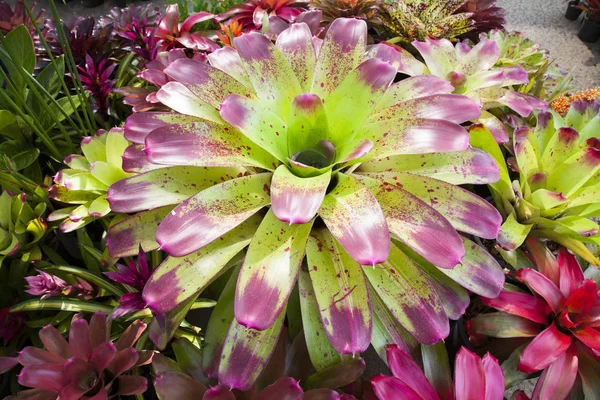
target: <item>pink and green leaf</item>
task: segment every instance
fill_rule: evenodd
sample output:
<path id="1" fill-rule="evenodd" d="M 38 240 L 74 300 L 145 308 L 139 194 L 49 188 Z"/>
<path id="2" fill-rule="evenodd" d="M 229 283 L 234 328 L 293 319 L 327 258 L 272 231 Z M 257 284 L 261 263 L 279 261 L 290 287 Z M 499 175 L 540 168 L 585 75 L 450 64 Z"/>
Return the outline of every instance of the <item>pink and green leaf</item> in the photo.
<path id="1" fill-rule="evenodd" d="M 461 238 L 454 228 L 440 213 L 393 181 L 393 179 L 387 180 L 388 175 L 378 175 L 374 176 L 369 174 L 368 177 L 364 175 L 356 175 L 360 182 L 365 184 L 372 192 L 383 210 L 391 234 L 395 235 L 398 239 L 433 264 L 441 268 L 452 268 L 459 263 L 465 253 Z"/>
<path id="2" fill-rule="evenodd" d="M 301 23 L 290 24 L 290 27 L 282 32 L 277 38 L 276 45 L 286 58 L 299 82 L 302 91 L 308 91 L 312 83 L 316 62 L 316 54 L 312 39 L 313 36 L 308 26 Z"/>
<path id="3" fill-rule="evenodd" d="M 164 126 L 154 129 L 145 139 L 145 150 L 147 158 L 150 162 L 163 165 L 202 166 L 239 166 L 244 165 L 261 167 L 267 169 L 274 169 L 277 163 L 276 159 L 256 144 L 251 141 L 238 131 L 230 126 L 215 123 L 208 121 L 198 121 Z"/>
<path id="4" fill-rule="evenodd" d="M 362 265 L 374 265 L 385 261 L 389 254 L 391 244 L 389 230 L 386 220 L 379 204 L 368 188 L 354 177 L 339 173 L 337 185 L 325 197 L 319 210 L 319 214 L 333 235 L 350 255 L 355 260 Z"/>
<path id="5" fill-rule="evenodd" d="M 237 283 L 235 301 L 235 315 L 238 323 L 250 329 L 265 330 L 274 324 L 277 317 L 284 309 L 296 280 L 300 266 L 304 257 L 307 240 L 313 223 L 293 225 L 280 221 L 270 209 L 255 233 L 245 258 Z"/>
<path id="6" fill-rule="evenodd" d="M 359 169 L 362 172 L 410 172 L 414 174 L 426 176 L 457 185 L 469 183 L 474 184 L 486 184 L 498 181 L 499 177 L 499 169 L 497 164 L 491 156 L 485 152 L 478 149 L 470 149 L 464 151 L 445 153 L 435 153 L 392 156 L 375 160 L 370 160 L 362 164 Z"/>
<path id="7" fill-rule="evenodd" d="M 363 270 L 375 290 L 393 315 L 404 327 L 413 336 L 421 343 L 432 344 L 446 337 L 449 331 L 449 323 L 442 304 L 437 294 L 425 276 L 409 257 L 396 247 L 392 246 L 390 257 L 387 262 L 373 267 L 365 266 Z"/>
<path id="8" fill-rule="evenodd" d="M 155 238 L 157 229 L 162 220 L 172 211 L 172 206 L 166 206 L 154 210 L 144 211 L 128 217 L 123 220 L 116 223 L 109 228 L 106 240 L 109 252 L 112 257 L 117 257 L 136 256 L 141 246 L 145 253 L 160 248 Z"/>
<path id="9" fill-rule="evenodd" d="M 235 46 L 247 72 L 260 103 L 273 113 L 281 118 L 286 118 L 289 113 L 289 108 L 294 97 L 301 92 L 300 85 L 296 76 L 284 54 L 265 36 L 257 32 L 252 32 L 234 39 Z"/>
<path id="10" fill-rule="evenodd" d="M 319 307 L 309 273 L 306 269 L 299 272 L 298 283 L 299 287 L 300 303 L 307 350 L 311 361 L 316 370 L 320 371 L 330 366 L 341 362 L 342 358 L 340 353 L 332 346 L 326 333 L 321 319 Z"/>
<path id="11" fill-rule="evenodd" d="M 367 41 L 367 25 L 363 20 L 346 18 L 341 18 L 333 21 L 327 32 L 318 56 L 311 88 L 310 92 L 327 101 L 328 95 L 342 82 L 344 78 L 364 60 L 365 56 Z"/>
<path id="12" fill-rule="evenodd" d="M 238 226 L 222 236 L 220 240 L 214 241 L 201 249 L 182 257 L 168 257 L 157 267 L 144 287 L 143 296 L 145 301 L 154 312 L 165 313 L 170 311 L 207 286 L 224 272 L 230 260 L 249 244 L 260 222 L 260 218 L 256 216 L 250 218 Z"/>
<path id="13" fill-rule="evenodd" d="M 261 331 L 248 329 L 234 320 L 227 334 L 223 347 L 218 374 L 219 382 L 231 388 L 243 391 L 250 389 L 268 363 L 280 335 L 285 315 L 285 307 L 276 317 L 276 321 L 268 329 Z"/>
<path id="14" fill-rule="evenodd" d="M 271 206 L 274 214 L 279 220 L 293 224 L 303 224 L 308 222 L 315 217 L 321 205 L 331 178 L 331 172 L 329 171 L 319 176 L 303 178 L 295 175 L 284 165 L 280 165 L 273 175 L 271 186 Z"/>
<path id="15" fill-rule="evenodd" d="M 363 124 L 375 108 L 381 96 L 386 90 L 396 75 L 396 71 L 391 65 L 376 58 L 372 58 L 363 62 L 347 75 L 344 79 L 327 97 L 324 106 L 329 124 L 330 141 L 336 144 L 355 137 L 358 132 L 358 128 Z"/>
<path id="16" fill-rule="evenodd" d="M 243 222 L 270 202 L 268 185 L 271 179 L 271 173 L 245 176 L 227 181 L 204 190 L 183 202 L 172 211 L 161 223 L 156 233 L 156 239 L 161 245 L 161 249 L 174 256 L 184 256 L 207 245 Z"/>
<path id="17" fill-rule="evenodd" d="M 359 264 L 350 257 L 326 229 L 313 232 L 308 242 L 307 249 L 307 258 L 308 268 L 319 308 L 324 328 L 330 342 L 336 350 L 343 354 L 357 354 L 365 351 L 371 339 L 372 321 L 369 293 L 363 272 Z"/>
<path id="18" fill-rule="evenodd" d="M 247 171 L 243 168 L 225 167 L 221 168 L 191 167 L 180 167 L 176 166 L 154 170 L 125 179 L 115 183 L 108 189 L 108 197 L 112 210 L 116 212 L 128 213 L 156 208 L 168 205 L 180 203 L 189 197 L 209 187 L 243 175 Z"/>

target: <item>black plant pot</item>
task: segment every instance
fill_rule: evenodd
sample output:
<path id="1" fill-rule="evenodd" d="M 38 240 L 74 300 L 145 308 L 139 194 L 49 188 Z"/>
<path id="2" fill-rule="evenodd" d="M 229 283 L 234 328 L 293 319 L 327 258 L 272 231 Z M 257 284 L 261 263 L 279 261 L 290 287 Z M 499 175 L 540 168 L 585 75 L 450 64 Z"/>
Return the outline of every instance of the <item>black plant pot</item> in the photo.
<path id="1" fill-rule="evenodd" d="M 578 19 L 582 12 L 582 9 L 576 7 L 579 3 L 579 1 L 569 1 L 567 9 L 565 13 L 565 17 L 569 20 L 573 21 Z"/>
<path id="2" fill-rule="evenodd" d="M 591 20 L 586 16 L 583 21 L 583 23 L 578 33 L 578 37 L 584 42 L 593 43 L 600 39 L 600 22 Z"/>

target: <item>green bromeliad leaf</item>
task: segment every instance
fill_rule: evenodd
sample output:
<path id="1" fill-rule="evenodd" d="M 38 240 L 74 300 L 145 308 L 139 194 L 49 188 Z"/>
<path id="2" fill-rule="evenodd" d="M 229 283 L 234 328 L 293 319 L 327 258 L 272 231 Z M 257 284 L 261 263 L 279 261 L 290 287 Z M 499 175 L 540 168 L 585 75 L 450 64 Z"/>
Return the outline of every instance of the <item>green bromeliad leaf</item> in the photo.
<path id="1" fill-rule="evenodd" d="M 204 339 L 204 344 L 202 354 L 202 366 L 204 373 L 208 378 L 215 379 L 218 377 L 218 372 L 222 349 L 230 326 L 234 319 L 234 302 L 235 288 L 239 273 L 239 268 L 235 268 L 232 273 L 215 306 L 210 317 Z"/>
<path id="2" fill-rule="evenodd" d="M 322 229 L 313 232 L 308 242 L 307 249 L 307 258 L 308 268 L 325 330 L 331 344 L 340 352 L 346 354 L 357 354 L 365 351 L 370 341 L 372 325 L 372 319 L 368 289 L 364 275 L 359 264 L 351 258 L 348 254 L 326 229 Z"/>
<path id="3" fill-rule="evenodd" d="M 275 322 L 268 329 L 261 331 L 248 329 L 234 320 L 229 329 L 223 347 L 218 374 L 219 382 L 229 387 L 236 387 L 243 391 L 250 389 L 268 363 L 280 335 L 285 317 L 285 307 L 279 314 Z"/>
<path id="4" fill-rule="evenodd" d="M 298 283 L 299 287 L 300 300 L 301 310 L 307 348 L 312 363 L 316 370 L 319 371 L 337 363 L 341 362 L 342 358 L 341 354 L 333 348 L 327 336 L 321 319 L 319 307 L 309 273 L 307 270 L 302 269 L 299 273 Z"/>
<path id="5" fill-rule="evenodd" d="M 271 326 L 284 307 L 291 293 L 301 264 L 304 257 L 306 244 L 312 226 L 312 222 L 300 225 L 296 224 L 292 225 L 281 221 L 269 210 L 256 231 L 246 255 L 237 284 L 235 303 L 235 313 L 237 321 L 248 328 L 263 330 Z"/>
<path id="6" fill-rule="evenodd" d="M 437 294 L 425 276 L 409 257 L 393 245 L 388 261 L 374 267 L 363 267 L 364 272 L 377 293 L 393 315 L 419 342 L 432 344 L 446 337 L 449 331 L 449 323 L 441 302 Z"/>
<path id="7" fill-rule="evenodd" d="M 216 241 L 201 249 L 184 257 L 169 257 L 158 266 L 144 287 L 143 295 L 146 302 L 154 312 L 165 313 L 170 311 L 205 288 L 227 270 L 228 263 L 243 249 L 248 246 L 260 223 L 260 218 L 253 216 L 226 234 L 220 240 Z"/>

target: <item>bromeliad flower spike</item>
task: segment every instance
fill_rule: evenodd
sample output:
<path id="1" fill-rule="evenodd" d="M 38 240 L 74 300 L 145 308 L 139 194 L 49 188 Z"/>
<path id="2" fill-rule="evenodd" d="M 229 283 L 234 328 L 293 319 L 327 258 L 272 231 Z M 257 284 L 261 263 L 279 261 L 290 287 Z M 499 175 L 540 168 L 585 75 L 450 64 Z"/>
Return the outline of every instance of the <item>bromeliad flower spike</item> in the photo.
<path id="1" fill-rule="evenodd" d="M 591 279 L 587 279 L 575 257 L 564 248 L 559 251 L 558 260 L 542 245 L 535 241 L 530 241 L 531 255 L 538 261 L 537 270 L 526 268 L 518 270 L 516 277 L 528 287 L 531 293 L 504 290 L 496 299 L 483 299 L 483 303 L 503 312 L 479 315 L 470 321 L 467 327 L 474 333 L 503 338 L 512 337 L 532 337 L 533 339 L 524 349 L 520 357 L 519 370 L 528 373 L 543 371 L 535 389 L 540 399 L 553 398 L 565 398 L 570 392 L 576 380 L 578 373 L 585 393 L 600 393 L 600 384 L 595 377 L 600 367 L 600 301 L 597 283 Z M 590 272 L 597 271 L 596 267 L 590 266 Z"/>
<path id="2" fill-rule="evenodd" d="M 133 255 L 141 244 L 146 252 L 159 247 L 171 255 L 156 270 L 144 288 L 143 297 L 156 316 L 167 313 L 182 305 L 224 272 L 235 255 L 249 245 L 238 280 L 235 298 L 235 317 L 244 327 L 263 330 L 272 326 L 285 307 L 305 257 L 327 335 L 335 348 L 342 353 L 359 353 L 369 347 L 372 319 L 367 278 L 395 317 L 421 342 L 434 343 L 448 335 L 448 317 L 444 308 L 466 307 L 469 298 L 463 287 L 495 297 L 503 284 L 501 267 L 482 249 L 456 231 L 495 239 L 501 219 L 496 209 L 480 198 L 454 184 L 496 182 L 499 168 L 488 154 L 470 147 L 468 134 L 460 123 L 479 117 L 479 106 L 466 96 L 450 94 L 454 88 L 447 82 L 431 75 L 414 77 L 392 84 L 397 70 L 381 58 L 396 50 L 381 45 L 366 54 L 367 27 L 365 21 L 341 18 L 333 22 L 321 46 L 316 49 L 308 25 L 298 22 L 279 35 L 276 44 L 256 31 L 233 39 L 236 49 L 226 47 L 208 55 L 209 63 L 185 59 L 175 61 L 163 71 L 173 80 L 161 87 L 156 97 L 176 113 L 135 113 L 125 123 L 125 133 L 146 172 L 112 184 L 107 198 L 113 211 L 136 214 L 111 227 L 106 241 L 113 257 Z M 414 263 L 406 252 L 414 253 L 422 262 Z M 457 295 L 448 301 L 449 292 Z"/>

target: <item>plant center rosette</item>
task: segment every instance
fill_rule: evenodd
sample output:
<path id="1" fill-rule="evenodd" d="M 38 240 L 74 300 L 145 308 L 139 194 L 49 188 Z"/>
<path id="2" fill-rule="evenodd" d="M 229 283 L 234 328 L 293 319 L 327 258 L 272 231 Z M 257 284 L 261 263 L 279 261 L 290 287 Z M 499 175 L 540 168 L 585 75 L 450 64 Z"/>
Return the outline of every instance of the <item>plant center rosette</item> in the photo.
<path id="1" fill-rule="evenodd" d="M 356 354 L 368 348 L 373 324 L 372 299 L 379 296 L 393 317 L 422 343 L 435 343 L 448 335 L 448 318 L 458 318 L 468 304 L 468 290 L 494 298 L 503 285 L 502 269 L 487 252 L 459 233 L 495 239 L 502 218 L 492 205 L 456 185 L 489 183 L 498 180 L 498 167 L 490 155 L 469 145 L 469 133 L 459 124 L 478 118 L 481 108 L 470 98 L 452 93 L 452 84 L 432 75 L 419 75 L 394 83 L 396 68 L 387 60 L 398 60 L 397 51 L 381 44 L 367 50 L 367 26 L 363 20 L 339 19 L 332 23 L 323 41 L 313 37 L 306 23 L 296 23 L 279 35 L 275 44 L 256 31 L 234 39 L 235 48 L 222 48 L 208 55 L 208 63 L 180 58 L 163 70 L 170 80 L 155 95 L 172 113 L 136 113 L 126 121 L 125 135 L 133 144 L 125 152 L 130 172 L 140 173 L 111 185 L 107 199 L 115 212 L 136 213 L 111 227 L 107 240 L 112 257 L 134 255 L 140 245 L 146 252 L 160 247 L 170 255 L 155 271 L 143 290 L 144 300 L 155 313 L 160 329 L 169 331 L 166 315 L 181 309 L 204 288 L 235 264 L 235 256 L 248 246 L 236 286 L 234 305 L 236 322 L 248 328 L 265 331 L 279 321 L 303 264 L 314 290 L 327 336 L 338 352 Z"/>

